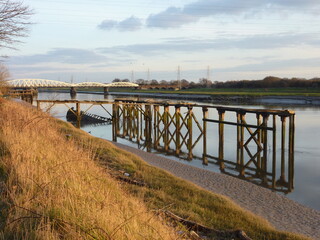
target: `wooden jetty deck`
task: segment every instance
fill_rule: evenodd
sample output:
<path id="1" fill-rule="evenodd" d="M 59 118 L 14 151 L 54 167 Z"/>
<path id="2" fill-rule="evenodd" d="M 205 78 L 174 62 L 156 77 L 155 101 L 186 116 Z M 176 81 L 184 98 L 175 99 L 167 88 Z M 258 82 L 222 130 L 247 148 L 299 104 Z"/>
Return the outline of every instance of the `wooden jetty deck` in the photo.
<path id="1" fill-rule="evenodd" d="M 124 138 L 137 143 L 141 147 L 149 151 L 154 150 L 188 159 L 201 158 L 204 165 L 211 163 L 217 164 L 223 173 L 254 182 L 260 185 L 270 187 L 277 191 L 288 192 L 292 191 L 294 187 L 294 147 L 295 125 L 295 111 L 284 110 L 254 109 L 221 106 L 201 105 L 185 103 L 138 101 L 123 99 L 117 99 L 113 101 L 43 100 L 36 101 L 39 109 L 42 103 L 63 104 L 70 108 L 67 104 L 76 104 L 76 109 L 75 113 L 80 124 L 81 115 L 80 104 L 90 105 L 84 112 L 88 111 L 92 106 L 99 105 L 112 117 L 112 140 L 117 142 L 117 138 Z M 234 146 L 228 146 L 226 153 L 226 144 L 230 145 L 230 139 L 226 142 L 226 135 L 231 127 L 233 132 L 232 141 Z M 202 156 L 194 155 L 194 149 L 200 145 L 202 149 Z M 103 106 L 106 104 L 112 104 L 112 114 Z M 229 156 L 232 151 L 234 157 Z M 215 154 L 213 148 L 217 150 Z"/>

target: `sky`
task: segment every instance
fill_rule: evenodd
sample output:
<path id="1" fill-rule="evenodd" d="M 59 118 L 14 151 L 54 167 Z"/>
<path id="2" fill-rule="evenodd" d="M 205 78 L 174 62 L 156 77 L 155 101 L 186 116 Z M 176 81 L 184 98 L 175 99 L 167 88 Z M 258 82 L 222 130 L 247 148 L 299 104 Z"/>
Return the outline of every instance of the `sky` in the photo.
<path id="1" fill-rule="evenodd" d="M 31 18 L 32 24 L 27 38 L 20 39 L 24 42 L 16 46 L 19 50 L 0 49 L 0 55 L 9 55 L 5 62 L 10 71 L 12 79 L 25 78 L 38 78 L 54 80 L 81 82 L 85 81 L 110 82 L 116 78 L 134 80 L 138 79 L 175 80 L 179 78 L 197 82 L 201 78 L 208 78 L 212 81 L 217 81 L 262 79 L 267 76 L 312 78 L 320 76 L 320 0 L 168 0 L 23 0 L 35 13 Z"/>

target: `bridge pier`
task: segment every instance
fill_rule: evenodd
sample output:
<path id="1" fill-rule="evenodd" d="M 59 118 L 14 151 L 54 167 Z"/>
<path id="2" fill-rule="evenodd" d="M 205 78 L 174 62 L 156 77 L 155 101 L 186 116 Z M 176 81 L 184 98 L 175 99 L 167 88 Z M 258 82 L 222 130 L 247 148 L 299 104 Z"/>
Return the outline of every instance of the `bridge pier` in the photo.
<path id="1" fill-rule="evenodd" d="M 104 87 L 104 95 L 109 95 L 109 88 L 108 87 Z"/>
<path id="2" fill-rule="evenodd" d="M 70 94 L 71 98 L 74 98 L 75 97 L 77 93 L 75 87 L 71 87 L 70 90 Z"/>

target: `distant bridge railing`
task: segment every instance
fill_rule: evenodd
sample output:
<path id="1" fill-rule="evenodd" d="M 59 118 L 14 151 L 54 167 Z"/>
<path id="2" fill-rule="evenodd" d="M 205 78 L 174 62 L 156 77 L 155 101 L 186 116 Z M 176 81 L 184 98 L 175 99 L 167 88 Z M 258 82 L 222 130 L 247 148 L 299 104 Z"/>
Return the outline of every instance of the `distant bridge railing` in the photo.
<path id="1" fill-rule="evenodd" d="M 8 85 L 13 88 L 88 88 L 101 87 L 105 88 L 120 87 L 139 87 L 139 85 L 134 83 L 127 82 L 123 82 L 111 83 L 107 84 L 96 82 L 90 82 L 72 83 L 68 83 L 60 81 L 51 80 L 43 79 L 17 79 L 13 80 L 7 81 Z"/>

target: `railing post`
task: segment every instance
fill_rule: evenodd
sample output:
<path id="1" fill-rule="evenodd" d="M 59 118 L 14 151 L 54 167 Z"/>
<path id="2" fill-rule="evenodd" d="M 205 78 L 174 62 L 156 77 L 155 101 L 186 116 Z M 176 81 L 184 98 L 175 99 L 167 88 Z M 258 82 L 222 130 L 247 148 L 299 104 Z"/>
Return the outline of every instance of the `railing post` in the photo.
<path id="1" fill-rule="evenodd" d="M 170 106 L 166 105 L 164 107 L 163 117 L 164 127 L 164 135 L 163 139 L 164 145 L 164 151 L 167 152 L 168 152 L 169 148 L 169 142 L 168 144 L 169 138 L 168 140 L 169 136 L 169 107 Z"/>
<path id="2" fill-rule="evenodd" d="M 181 110 L 180 105 L 176 105 L 175 108 L 175 122 L 176 126 L 175 124 L 176 130 L 176 149 L 175 153 L 177 157 L 178 156 L 180 155 L 180 143 L 181 145 L 180 140 L 180 133 L 181 135 L 180 130 L 181 130 L 180 121 L 180 117 L 181 113 L 180 112 Z"/>
<path id="3" fill-rule="evenodd" d="M 158 138 L 159 140 L 159 105 L 154 105 L 154 149 L 158 149 L 159 142 Z"/>
<path id="4" fill-rule="evenodd" d="M 259 151 L 259 153 L 257 156 L 257 169 L 256 174 L 259 178 L 261 174 L 261 153 L 260 153 L 262 150 L 258 145 L 257 147 L 257 151 Z M 261 134 L 262 130 L 261 129 L 257 129 L 257 140 L 260 145 L 262 142 L 262 138 Z M 257 113 L 256 115 L 257 121 L 257 126 L 260 127 L 261 125 L 261 114 Z"/>
<path id="5" fill-rule="evenodd" d="M 245 120 L 245 116 L 246 112 L 242 110 L 237 112 L 237 125 L 238 123 L 237 130 L 237 169 L 239 170 L 240 176 L 240 177 L 244 177 L 244 154 L 244 126 L 239 124 L 244 124 Z"/>
<path id="6" fill-rule="evenodd" d="M 123 109 L 122 113 L 123 121 L 123 137 L 126 137 L 127 135 L 127 104 L 125 103 L 122 104 L 123 106 L 122 110 Z"/>
<path id="7" fill-rule="evenodd" d="M 203 157 L 203 163 L 204 165 L 208 165 L 207 152 L 207 123 L 206 119 L 208 118 L 208 108 L 206 107 L 202 107 L 203 117 L 203 154 L 202 159 Z"/>
<path id="8" fill-rule="evenodd" d="M 128 124 L 128 128 L 129 140 L 131 141 L 133 137 L 133 124 L 134 118 L 133 111 L 134 107 L 133 104 L 129 104 L 131 105 L 128 105 L 128 118 L 127 120 Z"/>
<path id="9" fill-rule="evenodd" d="M 113 106 L 113 113 L 112 120 L 113 132 L 112 130 L 113 137 L 113 141 L 116 142 L 117 142 L 118 128 L 117 129 L 118 125 L 119 118 L 119 112 L 118 105 L 117 103 L 113 103 L 112 108 Z"/>
<path id="10" fill-rule="evenodd" d="M 193 120 L 192 117 L 193 112 L 192 111 L 193 106 L 192 108 L 192 106 L 188 106 L 188 121 L 187 119 L 188 133 L 189 138 L 188 141 L 188 160 L 191 160 L 193 158 L 192 147 L 193 140 L 192 121 Z"/>
<path id="11" fill-rule="evenodd" d="M 220 170 L 223 171 L 225 167 L 224 164 L 223 159 L 224 161 L 224 125 L 223 121 L 224 121 L 225 110 L 223 109 L 218 108 L 217 110 L 219 115 L 219 160 Z"/>
<path id="12" fill-rule="evenodd" d="M 152 138 L 152 117 L 151 106 L 149 105 L 145 105 L 145 138 L 147 150 L 149 152 L 151 152 Z"/>
<path id="13" fill-rule="evenodd" d="M 267 131 L 268 124 L 268 119 L 270 114 L 268 113 L 263 113 L 262 115 L 263 119 L 262 126 L 264 127 L 263 130 L 263 150 L 262 167 L 262 178 L 263 184 L 267 184 L 267 165 L 268 157 L 267 159 L 268 149 L 268 129 Z"/>
<path id="14" fill-rule="evenodd" d="M 276 154 L 277 156 L 276 151 L 277 144 L 276 141 L 276 115 L 273 115 L 273 131 L 272 129 L 273 135 L 273 154 L 272 171 L 272 187 L 275 188 L 276 186 Z"/>

